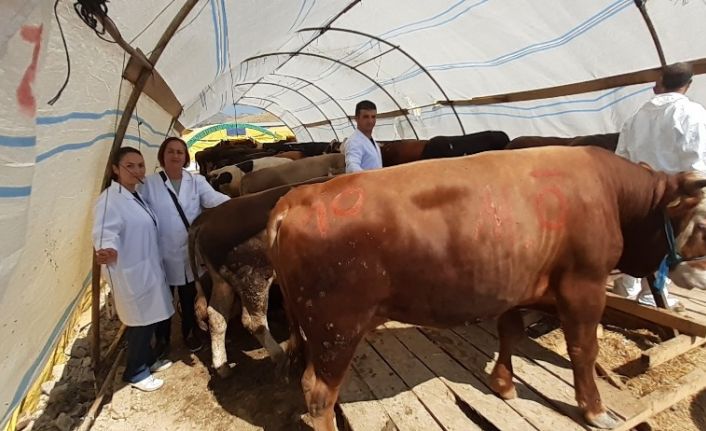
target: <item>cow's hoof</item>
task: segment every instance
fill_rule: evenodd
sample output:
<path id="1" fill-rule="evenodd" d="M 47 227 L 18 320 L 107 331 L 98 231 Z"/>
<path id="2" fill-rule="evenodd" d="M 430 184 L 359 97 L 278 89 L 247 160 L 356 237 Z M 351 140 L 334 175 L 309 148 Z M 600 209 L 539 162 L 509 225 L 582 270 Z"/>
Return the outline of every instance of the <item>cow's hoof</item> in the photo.
<path id="1" fill-rule="evenodd" d="M 514 384 L 510 383 L 509 385 L 505 383 L 503 379 L 497 378 L 491 378 L 490 386 L 493 391 L 500 397 L 505 400 L 508 400 L 517 398 L 517 392 Z"/>
<path id="2" fill-rule="evenodd" d="M 231 366 L 227 363 L 224 364 L 218 367 L 216 367 L 216 371 L 219 377 L 223 379 L 229 378 L 232 374 Z"/>
<path id="3" fill-rule="evenodd" d="M 619 423 L 618 419 L 613 415 L 609 412 L 605 411 L 598 414 L 585 413 L 585 419 L 591 426 L 602 429 L 612 429 L 616 427 Z"/>

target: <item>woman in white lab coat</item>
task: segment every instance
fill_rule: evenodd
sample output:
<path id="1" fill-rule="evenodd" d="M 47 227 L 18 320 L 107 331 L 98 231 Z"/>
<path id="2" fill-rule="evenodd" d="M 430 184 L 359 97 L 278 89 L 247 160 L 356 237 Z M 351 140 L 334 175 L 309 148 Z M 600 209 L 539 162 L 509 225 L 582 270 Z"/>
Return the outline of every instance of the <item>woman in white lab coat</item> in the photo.
<path id="1" fill-rule="evenodd" d="M 212 208 L 228 200 L 228 196 L 214 190 L 201 175 L 193 174 L 184 169 L 191 163 L 186 143 L 182 139 L 175 137 L 167 137 L 158 149 L 158 160 L 163 171 L 147 177 L 144 184 L 140 189 L 148 204 L 156 214 L 159 226 L 159 242 L 168 283 L 172 292 L 177 289 L 181 311 L 181 328 L 183 340 L 190 351 L 195 352 L 203 348 L 195 321 L 194 303 L 196 294 L 193 274 L 188 260 L 188 227 L 204 208 Z M 159 354 L 166 354 L 170 341 L 170 318 L 156 327 Z"/>
<path id="2" fill-rule="evenodd" d="M 143 180 L 145 172 L 144 158 L 136 148 L 122 147 L 111 162 L 114 175 L 111 185 L 101 193 L 94 209 L 93 239 L 97 262 L 105 265 L 105 274 L 112 287 L 116 307 L 119 318 L 127 327 L 127 365 L 122 378 L 142 391 L 154 391 L 163 385 L 163 380 L 152 377 L 152 373 L 164 370 L 172 364 L 168 361 L 158 360 L 151 346 L 151 340 L 157 324 L 169 318 L 174 312 L 170 294 L 166 281 L 157 239 L 157 219 L 136 190 L 137 183 Z"/>

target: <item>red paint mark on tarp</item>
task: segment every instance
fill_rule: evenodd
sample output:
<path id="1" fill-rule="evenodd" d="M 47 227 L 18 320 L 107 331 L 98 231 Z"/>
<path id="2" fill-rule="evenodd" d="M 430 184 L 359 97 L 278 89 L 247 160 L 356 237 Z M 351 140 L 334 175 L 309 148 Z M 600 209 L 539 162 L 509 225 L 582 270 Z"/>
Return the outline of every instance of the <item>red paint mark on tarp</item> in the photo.
<path id="1" fill-rule="evenodd" d="M 568 207 L 566 198 L 563 192 L 556 186 L 548 186 L 538 192 L 535 198 L 535 207 L 537 215 L 539 219 L 540 226 L 549 230 L 558 230 L 565 227 L 568 213 Z"/>
<path id="2" fill-rule="evenodd" d="M 362 189 L 358 187 L 351 187 L 341 192 L 334 197 L 331 203 L 331 210 L 333 214 L 339 217 L 349 217 L 357 215 L 360 213 L 364 199 L 364 193 Z M 355 199 L 351 204 L 350 202 L 354 197 Z"/>
<path id="3" fill-rule="evenodd" d="M 19 85 L 16 91 L 17 100 L 21 112 L 27 116 L 34 117 L 36 110 L 36 100 L 32 91 L 32 86 L 36 77 L 36 71 L 41 45 L 41 38 L 43 27 L 42 25 L 36 26 L 30 26 L 26 25 L 21 28 L 20 34 L 22 39 L 30 43 L 34 44 L 31 63 L 27 68 Z"/>

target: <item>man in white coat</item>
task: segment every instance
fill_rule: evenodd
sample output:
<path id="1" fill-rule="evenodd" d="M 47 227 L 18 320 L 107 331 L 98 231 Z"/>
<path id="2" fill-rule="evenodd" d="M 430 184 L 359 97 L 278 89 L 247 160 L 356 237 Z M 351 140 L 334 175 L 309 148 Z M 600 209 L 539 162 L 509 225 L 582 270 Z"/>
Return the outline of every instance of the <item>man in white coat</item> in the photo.
<path id="1" fill-rule="evenodd" d="M 355 116 L 357 128 L 353 134 L 345 141 L 345 145 L 342 146 L 345 157 L 346 171 L 348 173 L 372 169 L 378 169 L 383 167 L 381 151 L 378 145 L 372 137 L 372 133 L 376 123 L 376 106 L 372 101 L 364 100 L 357 104 L 355 110 Z"/>
<path id="2" fill-rule="evenodd" d="M 158 151 L 157 158 L 164 171 L 148 176 L 140 190 L 148 204 L 155 213 L 159 224 L 159 243 L 165 268 L 168 283 L 172 292 L 177 291 L 181 310 L 181 325 L 182 337 L 189 351 L 196 352 L 202 348 L 195 321 L 194 303 L 196 295 L 194 280 L 188 257 L 188 227 L 204 208 L 212 208 L 230 199 L 228 196 L 214 190 L 201 175 L 193 174 L 184 169 L 191 162 L 185 141 L 176 137 L 169 137 L 164 140 Z M 169 319 L 158 325 L 156 333 L 158 346 L 161 355 L 165 355 L 170 347 L 171 323 Z"/>
<path id="3" fill-rule="evenodd" d="M 691 85 L 693 73 L 690 65 L 685 63 L 677 63 L 665 67 L 661 77 L 654 87 L 655 96 L 638 110 L 624 125 L 620 133 L 616 153 L 634 162 L 645 162 L 653 168 L 672 174 L 692 170 L 706 173 L 706 109 L 698 103 L 690 101 L 685 94 Z M 655 306 L 655 301 L 646 280 L 637 279 L 629 276 L 624 276 L 615 280 L 615 290 L 618 294 L 638 300 L 642 304 Z M 681 308 L 676 299 L 669 296 L 665 286 L 668 306 L 672 308 Z"/>

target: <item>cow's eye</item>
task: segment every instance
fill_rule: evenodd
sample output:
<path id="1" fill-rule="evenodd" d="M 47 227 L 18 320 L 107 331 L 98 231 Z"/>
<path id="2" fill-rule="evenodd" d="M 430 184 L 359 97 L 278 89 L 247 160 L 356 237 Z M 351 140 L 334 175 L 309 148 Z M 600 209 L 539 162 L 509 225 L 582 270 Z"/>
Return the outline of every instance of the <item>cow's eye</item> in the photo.
<path id="1" fill-rule="evenodd" d="M 700 231 L 706 231 L 706 221 L 702 222 L 698 222 L 695 227 Z"/>

